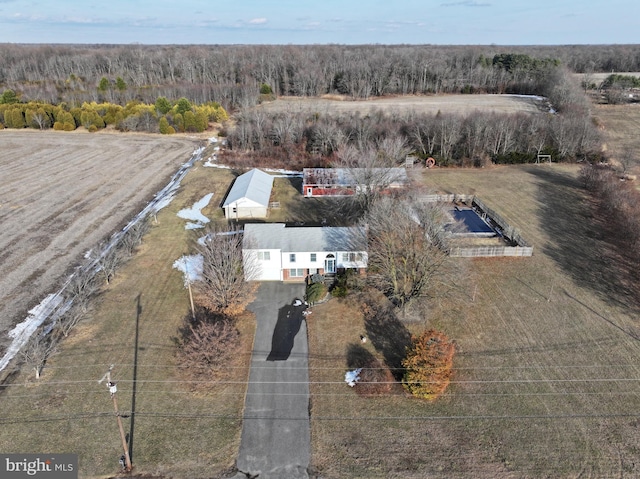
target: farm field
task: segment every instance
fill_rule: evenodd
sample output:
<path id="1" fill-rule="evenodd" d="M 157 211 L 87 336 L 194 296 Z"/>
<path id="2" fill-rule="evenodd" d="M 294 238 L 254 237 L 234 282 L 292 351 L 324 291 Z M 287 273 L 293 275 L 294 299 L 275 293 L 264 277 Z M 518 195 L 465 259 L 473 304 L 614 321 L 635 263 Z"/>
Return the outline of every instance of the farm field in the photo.
<path id="1" fill-rule="evenodd" d="M 637 134 L 640 129 L 640 104 L 615 105 L 594 105 L 593 114 L 604 129 L 603 131 L 606 141 L 606 149 L 608 153 L 613 159 L 617 160 L 624 154 L 625 150 L 629 150 L 635 155 L 631 170 L 632 173 L 637 173 L 640 165 L 640 135 Z"/>
<path id="2" fill-rule="evenodd" d="M 9 343 L 7 331 L 25 318 L 28 310 L 40 302 L 47 294 L 56 291 L 68 268 L 80 262 L 87 251 L 134 216 L 149 199 L 167 183 L 169 178 L 189 157 L 198 144 L 196 140 L 180 137 L 153 136 L 147 135 L 70 133 L 50 131 L 5 130 L 0 131 L 0 239 L 0 357 Z"/>
<path id="3" fill-rule="evenodd" d="M 288 97 L 280 97 L 274 101 L 261 104 L 258 108 L 270 112 L 292 112 L 305 111 L 331 114 L 357 112 L 364 114 L 369 114 L 377 110 L 385 112 L 403 112 L 430 113 L 435 114 L 439 111 L 450 113 L 470 113 L 476 110 L 489 111 L 500 113 L 514 113 L 523 112 L 532 113 L 543 111 L 546 107 L 546 103 L 532 97 L 513 95 L 502 95 L 474 94 L 469 95 L 402 96 L 379 98 L 367 100 L 351 100 L 335 96 L 316 98 Z"/>
<path id="4" fill-rule="evenodd" d="M 422 182 L 433 190 L 448 193 L 474 193 L 512 223 L 534 247 L 533 258 L 460 259 L 467 274 L 449 294 L 436 294 L 424 312 L 414 311 L 403 320 L 396 318 L 363 318 L 357 297 L 316 306 L 309 320 L 313 469 L 320 477 L 411 477 L 496 478 L 544 477 L 638 477 L 640 457 L 637 411 L 640 406 L 640 328 L 637 319 L 638 306 L 630 303 L 608 260 L 608 252 L 591 221 L 589 208 L 577 179 L 577 166 L 553 164 L 472 169 L 435 169 L 422 172 Z M 363 347 L 379 359 L 398 353 L 407 334 L 427 327 L 445 331 L 457 344 L 454 379 L 445 395 L 433 403 L 406 397 L 400 388 L 384 397 L 363 397 L 344 383 L 344 375 L 354 349 Z M 371 341 L 361 346 L 358 335 L 366 334 Z"/>
<path id="5" fill-rule="evenodd" d="M 27 368 L 13 376 L 0 391 L 1 411 L 0 450 L 12 452 L 67 451 L 79 454 L 80 478 L 112 477 L 119 472 L 118 462 L 122 449 L 109 392 L 104 383 L 98 384 L 110 364 L 114 364 L 112 379 L 118 384 L 117 397 L 126 433 L 131 436 L 135 474 L 152 474 L 158 477 L 218 477 L 233 467 L 239 442 L 248 368 L 256 318 L 248 314 L 237 321 L 242 343 L 234 362 L 229 364 L 222 383 L 211 383 L 187 380 L 176 365 L 176 343 L 186 316 L 190 318 L 189 297 L 181 274 L 171 265 L 184 254 L 193 250 L 198 233 L 184 228 L 187 222 L 176 215 L 179 210 L 190 207 L 207 193 L 215 194 L 203 213 L 213 220 L 221 216 L 218 205 L 233 178 L 231 171 L 204 167 L 198 162 L 188 174 L 173 202 L 160 211 L 138 250 L 97 298 L 88 317 L 58 347 L 58 352 L 48 360 L 41 379 L 37 381 Z"/>

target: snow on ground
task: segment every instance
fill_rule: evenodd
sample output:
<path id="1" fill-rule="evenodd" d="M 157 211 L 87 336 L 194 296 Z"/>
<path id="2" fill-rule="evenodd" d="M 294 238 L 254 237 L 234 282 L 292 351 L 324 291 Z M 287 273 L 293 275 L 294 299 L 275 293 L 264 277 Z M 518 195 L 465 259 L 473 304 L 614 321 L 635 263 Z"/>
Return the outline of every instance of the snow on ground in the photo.
<path id="1" fill-rule="evenodd" d="M 352 371 L 347 371 L 345 374 L 345 381 L 350 387 L 354 387 L 360 379 L 360 374 L 362 370 L 362 368 L 358 368 Z"/>
<path id="2" fill-rule="evenodd" d="M 204 167 L 208 167 L 224 169 L 231 169 L 231 167 L 224 165 L 219 164 L 214 162 L 218 160 L 217 159 L 216 155 L 212 155 L 214 156 L 208 158 L 203 164 Z"/>
<path id="3" fill-rule="evenodd" d="M 213 193 L 209 193 L 199 200 L 190 208 L 183 209 L 178 212 L 177 216 L 183 219 L 190 220 L 185 227 L 185 229 L 196 229 L 204 227 L 204 225 L 210 222 L 209 218 L 208 218 L 200 211 L 207 206 L 213 196 Z"/>
<path id="4" fill-rule="evenodd" d="M 183 273 L 185 288 L 188 282 L 194 283 L 192 282 L 202 279 L 203 263 L 203 257 L 200 253 L 195 255 L 184 255 L 173 263 L 173 268 L 177 269 Z"/>
<path id="5" fill-rule="evenodd" d="M 162 194 L 164 194 L 160 200 L 155 204 L 153 208 L 152 213 L 158 213 L 162 209 L 169 205 L 173 200 L 178 190 L 180 185 L 179 183 L 176 183 L 170 187 L 167 191 Z"/>
<path id="6" fill-rule="evenodd" d="M 13 329 L 8 332 L 9 337 L 13 339 L 12 343 L 0 361 L 0 371 L 4 369 L 12 359 L 28 341 L 31 336 L 34 332 L 62 302 L 64 298 L 59 294 L 50 294 L 35 307 L 29 311 L 27 318 L 22 322 L 16 325 Z"/>

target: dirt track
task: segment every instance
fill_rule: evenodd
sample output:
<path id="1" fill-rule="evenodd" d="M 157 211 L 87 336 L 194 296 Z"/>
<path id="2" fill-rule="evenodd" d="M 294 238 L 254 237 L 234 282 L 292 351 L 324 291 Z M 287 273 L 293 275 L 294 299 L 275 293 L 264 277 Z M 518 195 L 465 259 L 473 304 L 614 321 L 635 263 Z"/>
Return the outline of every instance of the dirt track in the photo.
<path id="1" fill-rule="evenodd" d="M 198 144 L 198 140 L 179 137 L 100 133 L 102 134 L 1 130 L 0 135 L 0 357 L 9 343 L 8 330 L 26 317 L 27 312 L 48 294 L 55 291 L 69 268 L 80 262 L 89 249 L 129 220 L 166 184 L 169 178 L 189 157 Z"/>
<path id="2" fill-rule="evenodd" d="M 468 114 L 476 110 L 503 113 L 515 113 L 519 112 L 532 113 L 538 112 L 547 107 L 546 101 L 537 100 L 528 96 L 476 94 L 476 95 L 403 96 L 358 100 L 339 99 L 332 97 L 314 98 L 282 97 L 272 102 L 263 103 L 259 108 L 269 111 L 295 112 L 299 111 L 325 113 L 345 113 L 358 111 L 363 114 L 367 114 L 377 110 L 388 112 L 410 112 L 435 114 L 439 111 L 446 113 Z"/>

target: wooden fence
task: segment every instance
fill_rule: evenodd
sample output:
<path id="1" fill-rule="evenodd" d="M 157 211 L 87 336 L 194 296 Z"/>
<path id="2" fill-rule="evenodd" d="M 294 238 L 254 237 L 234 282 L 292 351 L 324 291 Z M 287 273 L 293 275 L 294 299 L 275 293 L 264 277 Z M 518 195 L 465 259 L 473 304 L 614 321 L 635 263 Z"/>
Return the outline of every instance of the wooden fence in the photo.
<path id="1" fill-rule="evenodd" d="M 455 203 L 464 203 L 470 206 L 511 245 L 497 246 L 458 246 L 452 247 L 449 251 L 450 255 L 456 257 L 497 257 L 501 256 L 518 257 L 523 257 L 532 256 L 533 252 L 533 247 L 522 236 L 519 231 L 508 223 L 504 218 L 474 195 L 454 194 L 447 195 L 426 195 L 422 197 L 425 201 L 432 202 Z"/>

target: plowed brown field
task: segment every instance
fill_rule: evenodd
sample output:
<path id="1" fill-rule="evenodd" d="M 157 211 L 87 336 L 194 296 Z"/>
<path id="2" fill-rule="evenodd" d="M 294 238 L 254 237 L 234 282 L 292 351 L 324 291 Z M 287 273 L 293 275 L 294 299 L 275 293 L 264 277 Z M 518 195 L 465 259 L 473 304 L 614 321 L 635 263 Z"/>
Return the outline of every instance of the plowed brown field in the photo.
<path id="1" fill-rule="evenodd" d="M 197 144 L 197 139 L 148 135 L 75 133 L 2 130 L 0 134 L 0 357 L 9 343 L 7 332 L 49 293 L 54 292 L 71 267 L 80 262 L 87 251 L 127 221 L 167 183 L 168 179 L 190 156 Z"/>

